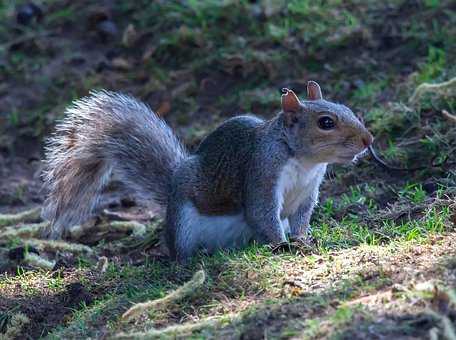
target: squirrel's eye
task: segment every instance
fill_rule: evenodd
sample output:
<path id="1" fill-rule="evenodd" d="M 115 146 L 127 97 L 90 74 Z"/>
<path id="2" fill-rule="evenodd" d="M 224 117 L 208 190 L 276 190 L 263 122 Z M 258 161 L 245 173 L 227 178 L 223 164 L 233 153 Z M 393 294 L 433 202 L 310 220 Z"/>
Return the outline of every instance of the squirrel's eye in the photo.
<path id="1" fill-rule="evenodd" d="M 324 130 L 329 130 L 334 128 L 335 127 L 335 123 L 333 119 L 331 117 L 327 116 L 322 116 L 324 117 L 319 118 L 318 123 L 319 128 L 323 129 Z"/>

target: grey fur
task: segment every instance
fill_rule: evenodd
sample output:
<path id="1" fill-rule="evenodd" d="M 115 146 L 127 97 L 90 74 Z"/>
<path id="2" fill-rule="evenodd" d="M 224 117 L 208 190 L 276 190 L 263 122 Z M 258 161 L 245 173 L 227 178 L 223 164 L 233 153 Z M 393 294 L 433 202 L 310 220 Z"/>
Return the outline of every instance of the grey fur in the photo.
<path id="1" fill-rule="evenodd" d="M 66 116 L 62 122 L 57 125 L 55 135 L 48 140 L 46 152 L 45 186 L 50 191 L 43 210 L 43 216 L 52 222 L 52 228 L 48 232 L 50 238 L 62 237 L 70 227 L 84 222 L 96 207 L 100 191 L 107 182 L 112 171 L 119 175 L 120 179 L 143 198 L 152 199 L 161 204 L 166 205 L 173 171 L 179 163 L 187 157 L 187 153 L 169 127 L 144 104 L 127 95 L 106 91 L 92 92 L 90 96 L 79 100 L 66 110 Z"/>
<path id="2" fill-rule="evenodd" d="M 372 137 L 348 107 L 319 99 L 300 102 L 296 112 L 279 112 L 271 121 L 249 116 L 240 116 L 228 120 L 205 138 L 193 155 L 188 155 L 168 126 L 145 106 L 130 97 L 109 92 L 99 92 L 77 103 L 68 110 L 66 119 L 57 127 L 57 135 L 50 143 L 47 156 L 48 161 L 47 184 L 51 193 L 46 203 L 46 216 L 53 222 L 52 237 L 59 237 L 73 224 L 82 222 L 94 209 L 100 189 L 105 183 L 111 170 L 118 173 L 129 186 L 146 199 L 151 198 L 167 206 L 166 223 L 166 236 L 171 255 L 181 261 L 185 261 L 200 249 L 210 253 L 220 248 L 238 248 L 253 239 L 263 243 L 278 243 L 286 240 L 286 232 L 298 237 L 308 231 L 310 218 L 318 197 L 318 189 L 328 163 L 348 162 L 365 149 L 365 144 L 372 142 Z M 289 188 L 294 182 L 281 183 L 280 178 L 291 160 L 302 170 L 294 188 Z M 324 131 L 318 128 L 318 118 L 328 114 L 337 121 L 337 128 L 332 131 Z"/>
<path id="3" fill-rule="evenodd" d="M 311 216 L 314 208 L 317 202 L 318 196 L 318 187 L 317 185 L 315 192 L 312 194 L 299 206 L 297 211 L 288 218 L 290 227 L 290 235 L 293 236 L 299 237 L 304 235 L 305 237 L 309 233 L 310 223 Z"/>

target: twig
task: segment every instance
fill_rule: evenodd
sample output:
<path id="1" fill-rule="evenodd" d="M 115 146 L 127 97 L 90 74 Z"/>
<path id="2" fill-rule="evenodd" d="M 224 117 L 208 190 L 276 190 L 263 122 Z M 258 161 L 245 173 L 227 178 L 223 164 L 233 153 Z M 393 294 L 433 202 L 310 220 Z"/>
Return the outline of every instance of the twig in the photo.
<path id="1" fill-rule="evenodd" d="M 426 93 L 435 93 L 440 94 L 451 91 L 451 90 L 456 91 L 456 77 L 455 77 L 445 82 L 435 84 L 425 83 L 422 84 L 417 87 L 412 95 L 409 100 L 410 103 L 415 103 Z"/>
<path id="2" fill-rule="evenodd" d="M 88 246 L 82 244 L 74 243 L 70 243 L 63 241 L 46 240 L 36 239 L 28 239 L 25 243 L 43 251 L 49 251 L 54 252 L 59 251 L 75 253 L 89 254 L 93 254 L 93 249 Z"/>
<path id="3" fill-rule="evenodd" d="M 33 209 L 18 213 L 19 214 L 0 214 L 0 227 L 17 224 L 19 223 L 30 222 L 37 220 L 40 218 L 41 208 L 33 208 Z"/>
<path id="4" fill-rule="evenodd" d="M 72 227 L 70 231 L 71 237 L 73 239 L 78 239 L 82 237 L 87 231 L 87 229 L 92 228 L 98 231 L 115 232 L 124 232 L 122 233 L 131 232 L 132 236 L 138 238 L 142 236 L 146 233 L 146 227 L 145 225 L 135 221 L 112 221 L 110 222 L 104 223 L 94 226 L 94 223 L 80 225 Z"/>
<path id="5" fill-rule="evenodd" d="M 133 235 L 134 236 L 138 237 L 144 235 L 146 231 L 146 229 L 145 225 L 135 221 L 111 221 L 109 225 L 112 230 L 119 231 L 132 231 Z"/>
<path id="6" fill-rule="evenodd" d="M 112 338 L 117 339 L 144 339 L 183 338 L 184 336 L 188 336 L 193 332 L 198 331 L 203 329 L 214 328 L 218 327 L 226 323 L 228 321 L 235 322 L 238 316 L 230 314 L 230 315 L 221 317 L 219 316 L 210 317 L 203 320 L 195 323 L 191 323 L 179 324 L 166 327 L 162 329 L 157 329 L 153 328 L 144 332 L 122 333 L 117 334 Z"/>
<path id="7" fill-rule="evenodd" d="M 47 270 L 51 270 L 55 267 L 55 263 L 54 261 L 50 261 L 34 253 L 28 252 L 25 255 L 23 262 L 37 268 L 41 268 Z"/>
<path id="8" fill-rule="evenodd" d="M 456 123 L 456 115 L 451 114 L 447 111 L 446 110 L 442 110 L 442 112 L 441 112 L 444 117 L 453 122 Z"/>
<path id="9" fill-rule="evenodd" d="M 3 229 L 0 233 L 0 238 L 14 237 L 29 238 L 38 236 L 49 226 L 50 222 L 42 222 L 40 223 L 32 224 L 28 224 L 21 226 L 9 226 Z"/>
<path id="10" fill-rule="evenodd" d="M 204 270 L 199 270 L 201 271 L 196 272 L 190 281 L 187 282 L 182 286 L 177 289 L 166 296 L 162 298 L 155 300 L 150 301 L 143 303 L 139 303 L 135 305 L 122 315 L 122 320 L 127 321 L 137 317 L 143 313 L 155 308 L 162 308 L 193 293 L 204 283 L 206 276 Z"/>

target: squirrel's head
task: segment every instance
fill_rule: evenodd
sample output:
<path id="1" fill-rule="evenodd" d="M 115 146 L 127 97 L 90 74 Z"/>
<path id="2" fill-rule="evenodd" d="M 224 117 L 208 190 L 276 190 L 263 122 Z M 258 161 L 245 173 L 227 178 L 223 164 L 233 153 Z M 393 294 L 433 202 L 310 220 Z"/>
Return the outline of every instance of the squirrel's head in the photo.
<path id="1" fill-rule="evenodd" d="M 315 81 L 309 81 L 307 87 L 307 100 L 301 102 L 292 90 L 283 89 L 282 102 L 283 119 L 288 139 L 297 156 L 313 160 L 317 162 L 332 163 L 347 163 L 355 160 L 357 156 L 365 152 L 368 146 L 372 144 L 373 137 L 363 124 L 348 107 L 324 100 L 320 87 Z"/>

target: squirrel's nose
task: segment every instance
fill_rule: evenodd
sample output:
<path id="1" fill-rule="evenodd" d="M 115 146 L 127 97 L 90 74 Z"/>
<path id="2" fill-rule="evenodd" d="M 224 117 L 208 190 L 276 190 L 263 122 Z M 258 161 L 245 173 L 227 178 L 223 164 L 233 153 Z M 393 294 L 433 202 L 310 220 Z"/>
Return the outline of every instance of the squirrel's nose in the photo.
<path id="1" fill-rule="evenodd" d="M 366 133 L 361 137 L 361 141 L 365 148 L 369 147 L 373 142 L 373 138 L 374 139 L 371 133 L 367 131 L 367 133 Z"/>

